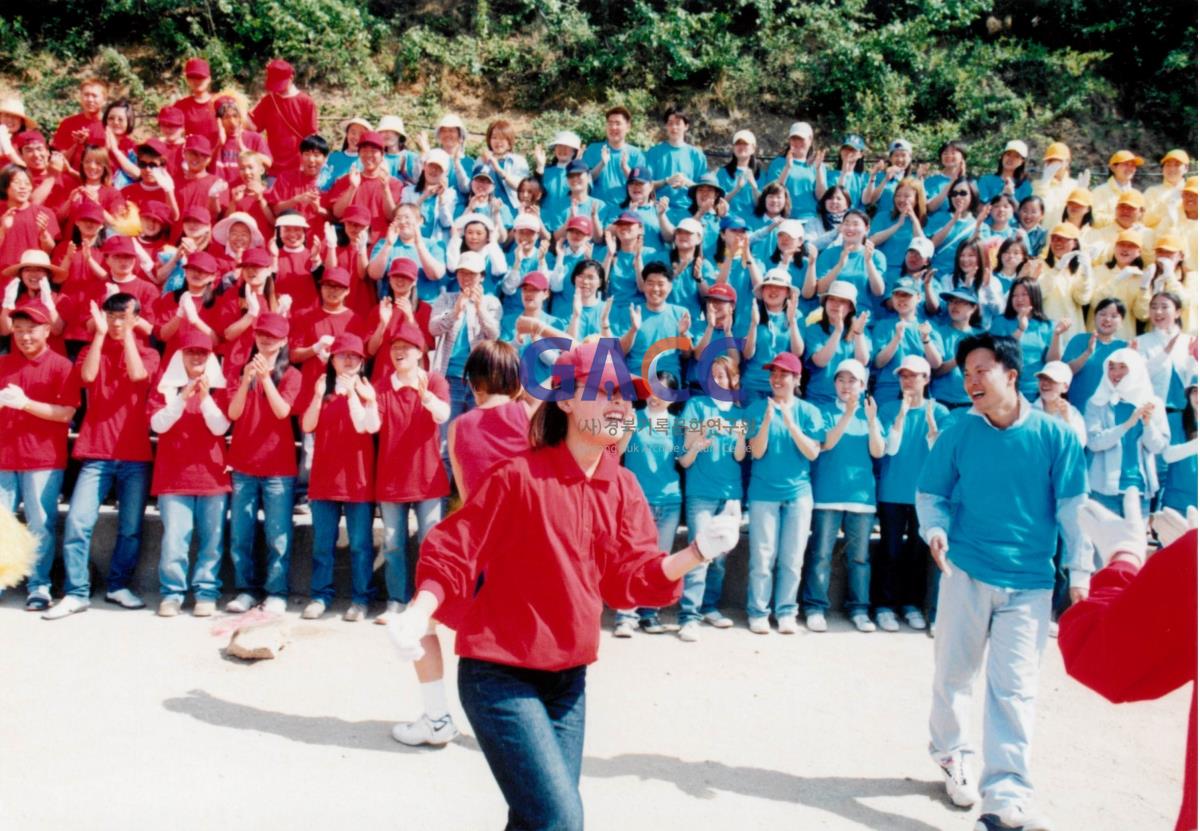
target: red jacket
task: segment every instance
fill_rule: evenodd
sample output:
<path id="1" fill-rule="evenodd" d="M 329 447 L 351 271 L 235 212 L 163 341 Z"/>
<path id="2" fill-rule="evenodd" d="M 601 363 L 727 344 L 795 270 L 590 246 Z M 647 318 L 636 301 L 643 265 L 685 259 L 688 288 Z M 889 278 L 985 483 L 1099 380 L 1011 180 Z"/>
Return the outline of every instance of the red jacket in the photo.
<path id="1" fill-rule="evenodd" d="M 1089 598 L 1071 607 L 1061 618 L 1058 640 L 1068 674 L 1114 703 L 1153 700 L 1197 679 L 1197 532 L 1193 530 L 1150 559 L 1142 570 L 1128 562 L 1115 561 L 1092 577 Z M 1182 805 L 1176 829 L 1180 831 L 1197 828 L 1197 726 L 1196 691 L 1193 685 Z"/>

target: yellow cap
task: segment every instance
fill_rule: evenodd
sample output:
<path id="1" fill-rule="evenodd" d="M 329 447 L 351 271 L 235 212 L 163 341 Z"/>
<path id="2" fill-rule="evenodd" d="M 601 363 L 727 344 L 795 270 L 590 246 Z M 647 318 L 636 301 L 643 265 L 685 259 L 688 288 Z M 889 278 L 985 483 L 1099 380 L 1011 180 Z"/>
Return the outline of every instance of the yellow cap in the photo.
<path id="1" fill-rule="evenodd" d="M 1116 205 L 1131 205 L 1135 207 L 1144 209 L 1146 206 L 1145 198 L 1139 191 L 1133 190 L 1126 190 L 1118 197 Z"/>
<path id="2" fill-rule="evenodd" d="M 1058 142 L 1054 142 L 1046 148 L 1043 158 L 1046 161 L 1056 160 L 1063 161 L 1068 161 L 1071 157 L 1071 152 L 1068 146 L 1064 143 Z"/>
<path id="3" fill-rule="evenodd" d="M 1155 250 L 1162 250 L 1169 251 L 1173 253 L 1181 252 L 1185 249 L 1178 236 L 1169 233 L 1161 236 L 1155 241 Z"/>
<path id="4" fill-rule="evenodd" d="M 1077 241 L 1080 237 L 1080 232 L 1078 227 L 1070 223 L 1058 223 L 1051 231 L 1051 236 L 1057 236 Z"/>
<path id="5" fill-rule="evenodd" d="M 1181 149 L 1173 149 L 1163 156 L 1160 162 L 1162 165 L 1170 161 L 1178 161 L 1186 167 L 1190 164 L 1190 158 L 1187 152 Z"/>
<path id="6" fill-rule="evenodd" d="M 1093 199 L 1091 194 L 1087 189 L 1077 188 L 1070 193 L 1066 201 L 1072 203 L 1089 207 L 1093 206 Z"/>
<path id="7" fill-rule="evenodd" d="M 1122 149 L 1113 154 L 1108 161 L 1109 167 L 1120 164 L 1132 162 L 1139 167 L 1144 164 L 1144 159 L 1127 150 Z"/>
<path id="8" fill-rule="evenodd" d="M 1115 240 L 1115 244 L 1120 244 L 1124 243 L 1136 245 L 1140 248 L 1143 242 L 1143 237 L 1141 232 L 1133 229 L 1125 229 L 1120 232 Z"/>
<path id="9" fill-rule="evenodd" d="M 1185 184 L 1184 192 L 1189 192 L 1196 195 L 1198 191 L 1198 177 L 1188 177 Z"/>

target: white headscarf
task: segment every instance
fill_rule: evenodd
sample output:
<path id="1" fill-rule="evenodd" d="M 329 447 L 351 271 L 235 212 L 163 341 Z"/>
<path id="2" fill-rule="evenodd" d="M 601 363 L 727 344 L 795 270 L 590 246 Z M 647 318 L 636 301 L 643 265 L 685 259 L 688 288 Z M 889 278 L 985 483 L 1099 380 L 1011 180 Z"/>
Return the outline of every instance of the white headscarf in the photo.
<path id="1" fill-rule="evenodd" d="M 157 386 L 158 391 L 168 396 L 176 394 L 188 384 L 189 380 L 183 361 L 183 350 L 177 350 L 173 355 Z M 216 355 L 210 351 L 205 368 L 205 375 L 210 389 L 222 389 L 227 385 Z"/>
<path id="2" fill-rule="evenodd" d="M 1162 403 L 1155 394 L 1151 384 L 1145 360 L 1141 354 L 1133 349 L 1127 347 L 1116 350 L 1105 359 L 1101 380 L 1091 400 L 1101 406 L 1114 405 L 1123 401 L 1138 407 L 1152 401 L 1158 403 L 1161 408 Z M 1117 384 L 1113 384 L 1108 375 L 1109 363 L 1123 363 L 1129 368 L 1126 376 Z"/>

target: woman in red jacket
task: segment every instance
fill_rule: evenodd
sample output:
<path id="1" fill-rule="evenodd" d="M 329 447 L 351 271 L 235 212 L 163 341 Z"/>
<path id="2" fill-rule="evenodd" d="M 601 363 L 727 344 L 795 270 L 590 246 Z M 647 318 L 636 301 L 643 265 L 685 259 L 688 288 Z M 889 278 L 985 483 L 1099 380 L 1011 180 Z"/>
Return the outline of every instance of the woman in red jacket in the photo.
<path id="1" fill-rule="evenodd" d="M 574 385 L 561 400 L 540 408 L 531 425 L 531 450 L 496 468 L 461 509 L 433 528 L 421 549 L 415 601 L 389 625 L 402 656 L 417 658 L 431 615 L 456 617 L 459 696 L 490 767 L 508 803 L 510 828 L 582 829 L 583 811 L 578 788 L 583 744 L 586 665 L 596 661 L 603 603 L 616 608 L 671 605 L 680 595 L 683 574 L 735 546 L 739 525 L 733 517 L 716 518 L 687 548 L 668 556 L 660 552 L 649 508 L 633 475 L 621 467 L 615 450 L 625 423 L 632 419 L 631 402 L 617 385 L 622 374 L 594 344 L 583 344 L 565 355 L 555 373 Z M 648 391 L 644 382 L 635 381 L 644 396 Z"/>
<path id="2" fill-rule="evenodd" d="M 230 482 L 226 468 L 224 435 L 230 424 L 216 395 L 223 397 L 225 382 L 208 336 L 194 328 L 177 336 L 177 349 L 149 396 L 150 427 L 160 436 L 150 492 L 157 496 L 163 527 L 159 574 L 161 600 L 158 613 L 162 617 L 178 616 L 188 587 L 187 564 L 193 529 L 199 533 L 198 552 L 189 583 L 197 598 L 193 612 L 196 617 L 212 616 L 221 586 L 219 571 Z"/>
<path id="3" fill-rule="evenodd" d="M 374 450 L 372 435 L 380 430 L 380 418 L 374 389 L 364 376 L 365 360 L 363 343 L 360 336 L 344 332 L 333 340 L 327 371 L 316 380 L 313 397 L 304 412 L 301 423 L 302 431 L 314 434 L 313 462 L 308 487 L 313 527 L 311 600 L 302 613 L 303 619 L 318 619 L 334 597 L 333 569 L 334 553 L 341 514 L 345 514 L 351 554 L 352 601 L 342 618 L 352 623 L 363 619 L 368 604 L 373 560 L 374 470 Z"/>

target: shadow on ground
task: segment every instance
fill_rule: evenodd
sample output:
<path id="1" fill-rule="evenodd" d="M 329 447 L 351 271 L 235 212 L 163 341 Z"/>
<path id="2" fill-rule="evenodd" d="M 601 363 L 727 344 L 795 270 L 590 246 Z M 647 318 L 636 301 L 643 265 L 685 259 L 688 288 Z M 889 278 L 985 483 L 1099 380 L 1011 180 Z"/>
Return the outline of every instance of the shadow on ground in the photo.
<path id="1" fill-rule="evenodd" d="M 768 800 L 794 803 L 833 814 L 875 829 L 886 828 L 890 831 L 939 831 L 937 826 L 868 806 L 860 800 L 883 797 L 923 796 L 933 801 L 941 801 L 941 783 L 899 778 L 805 777 L 757 767 L 732 766 L 712 761 L 685 761 L 659 754 L 623 754 L 610 758 L 585 757 L 583 775 L 596 778 L 614 778 L 628 776 L 671 783 L 689 796 L 708 800 L 721 791 Z M 357 750 L 423 753 L 429 750 L 403 747 L 390 739 L 391 722 L 378 721 L 350 721 L 331 716 L 304 716 L 271 711 L 215 697 L 202 690 L 193 690 L 185 695 L 164 700 L 164 709 L 216 726 L 269 733 L 295 742 Z M 475 751 L 479 748 L 473 737 L 462 735 L 453 744 Z"/>

